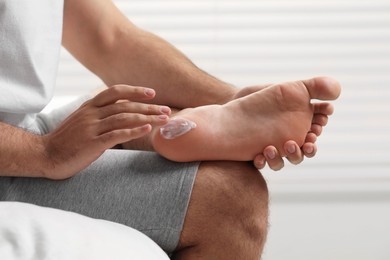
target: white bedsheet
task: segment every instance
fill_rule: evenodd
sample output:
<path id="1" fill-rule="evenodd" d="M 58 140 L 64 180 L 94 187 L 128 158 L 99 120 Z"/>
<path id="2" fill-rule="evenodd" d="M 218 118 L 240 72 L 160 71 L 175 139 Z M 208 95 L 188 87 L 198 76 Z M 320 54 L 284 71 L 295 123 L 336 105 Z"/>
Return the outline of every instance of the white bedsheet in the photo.
<path id="1" fill-rule="evenodd" d="M 97 260 L 138 259 L 169 259 L 167 255 L 150 239 L 143 234 L 126 226 L 102 220 L 93 219 L 74 213 L 22 203 L 14 202 L 0 202 L 0 259 L 9 260 L 59 260 L 66 259 L 79 260 L 86 260 L 90 259 Z"/>

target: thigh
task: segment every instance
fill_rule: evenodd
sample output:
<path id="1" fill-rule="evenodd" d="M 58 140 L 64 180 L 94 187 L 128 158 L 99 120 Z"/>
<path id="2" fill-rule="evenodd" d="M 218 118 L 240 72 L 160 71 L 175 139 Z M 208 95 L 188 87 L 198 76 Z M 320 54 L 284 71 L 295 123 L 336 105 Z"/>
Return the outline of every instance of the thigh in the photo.
<path id="1" fill-rule="evenodd" d="M 108 150 L 96 161 L 89 167 L 74 177 L 63 181 L 54 181 L 43 179 L 0 177 L 0 200 L 7 201 L 20 201 L 79 213 L 90 217 L 108 220 L 127 225 L 141 231 L 150 237 L 166 251 L 171 252 L 177 246 L 191 194 L 192 187 L 198 167 L 198 163 L 176 163 L 166 160 L 154 153 L 123 150 Z"/>

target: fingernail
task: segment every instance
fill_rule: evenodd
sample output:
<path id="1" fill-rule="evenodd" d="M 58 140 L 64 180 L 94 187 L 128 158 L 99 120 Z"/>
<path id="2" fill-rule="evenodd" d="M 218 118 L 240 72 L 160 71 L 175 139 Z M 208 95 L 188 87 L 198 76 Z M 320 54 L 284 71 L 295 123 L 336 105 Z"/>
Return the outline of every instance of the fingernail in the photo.
<path id="1" fill-rule="evenodd" d="M 270 150 L 266 152 L 267 157 L 272 160 L 273 159 L 275 159 L 276 155 L 275 151 L 274 150 Z"/>
<path id="2" fill-rule="evenodd" d="M 290 145 L 287 147 L 287 151 L 292 154 L 296 152 L 296 148 L 295 145 Z"/>
<path id="3" fill-rule="evenodd" d="M 164 139 L 174 139 L 180 136 L 185 134 L 195 128 L 197 124 L 189 120 L 181 118 L 175 118 L 171 120 L 167 123 L 167 124 L 160 128 L 160 133 Z"/>
<path id="4" fill-rule="evenodd" d="M 155 95 L 155 91 L 153 89 L 145 88 L 144 93 L 148 96 L 154 96 Z"/>
<path id="5" fill-rule="evenodd" d="M 312 152 L 313 154 L 314 148 L 310 146 L 305 149 L 306 153 L 311 154 Z"/>
<path id="6" fill-rule="evenodd" d="M 169 115 L 171 111 L 169 107 L 163 106 L 161 107 L 160 108 L 160 112 L 165 114 Z"/>
<path id="7" fill-rule="evenodd" d="M 265 163 L 265 159 L 263 156 L 262 158 L 257 160 L 256 163 L 257 166 L 262 167 Z"/>
<path id="8" fill-rule="evenodd" d="M 150 124 L 147 124 L 143 126 L 140 128 L 144 131 L 150 131 L 152 128 Z"/>
<path id="9" fill-rule="evenodd" d="M 258 160 L 258 163 L 262 165 L 265 164 L 265 159 L 263 156 L 262 158 Z"/>
<path id="10" fill-rule="evenodd" d="M 161 120 L 167 120 L 168 118 L 168 116 L 166 115 L 160 115 L 157 117 Z"/>

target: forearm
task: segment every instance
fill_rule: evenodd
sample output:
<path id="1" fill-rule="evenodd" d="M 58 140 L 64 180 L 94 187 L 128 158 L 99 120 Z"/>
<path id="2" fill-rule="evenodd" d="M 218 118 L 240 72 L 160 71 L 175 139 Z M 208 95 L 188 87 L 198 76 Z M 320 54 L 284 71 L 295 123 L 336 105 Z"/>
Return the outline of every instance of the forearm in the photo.
<path id="1" fill-rule="evenodd" d="M 110 63 L 112 71 L 108 76 L 108 84 L 115 83 L 124 80 L 130 84 L 135 85 L 148 86 L 156 89 L 157 96 L 155 101 L 161 103 L 174 107 L 182 109 L 182 108 L 193 107 L 217 103 L 224 103 L 232 98 L 234 92 L 231 86 L 209 75 L 198 68 L 180 52 L 167 42 L 156 36 L 150 33 L 136 29 L 138 31 L 125 34 L 118 41 L 118 46 L 112 54 Z M 136 39 L 137 43 L 132 44 L 129 42 Z"/>
<path id="2" fill-rule="evenodd" d="M 46 177 L 47 170 L 50 166 L 49 160 L 47 160 L 43 143 L 41 136 L 35 135 L 13 126 L 0 122 L 0 176 L 41 177 Z"/>
<path id="3" fill-rule="evenodd" d="M 159 37 L 134 26 L 111 2 L 103 0 L 91 2 L 92 7 L 88 5 L 89 0 L 83 1 L 67 0 L 65 7 L 64 45 L 87 67 L 96 74 L 108 85 L 123 83 L 150 87 L 155 89 L 157 93 L 154 102 L 180 108 L 184 108 L 216 103 L 223 103 L 231 99 L 235 92 L 233 87 L 209 75 L 198 68 L 184 55 L 169 43 Z M 91 14 L 99 14 L 99 20 L 93 15 L 85 15 L 86 11 L 82 12 L 82 10 L 96 9 Z"/>

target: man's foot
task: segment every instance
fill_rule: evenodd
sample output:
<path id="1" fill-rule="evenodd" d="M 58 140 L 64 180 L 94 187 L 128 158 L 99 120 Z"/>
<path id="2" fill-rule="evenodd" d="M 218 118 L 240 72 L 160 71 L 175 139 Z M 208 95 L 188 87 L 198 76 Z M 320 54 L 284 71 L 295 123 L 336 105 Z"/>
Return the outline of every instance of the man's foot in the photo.
<path id="1" fill-rule="evenodd" d="M 291 163 L 296 165 L 301 163 L 305 157 L 309 158 L 314 157 L 317 151 L 317 147 L 316 142 L 318 137 L 321 133 L 323 128 L 327 124 L 328 118 L 333 112 L 333 105 L 325 102 L 314 104 L 314 110 L 315 112 L 312 119 L 312 127 L 306 136 L 304 144 L 300 147 L 292 140 L 287 141 L 284 145 L 284 153 L 286 154 L 285 158 Z M 253 162 L 256 168 L 261 169 L 268 165 L 271 169 L 276 171 L 282 169 L 284 166 L 284 158 L 280 155 L 278 150 L 274 146 L 270 145 L 264 149 L 263 153 L 257 155 L 253 160 Z M 262 85 L 256 85 L 242 88 L 237 91 L 233 99 L 237 99 L 251 94 L 273 85 L 274 84 L 264 84 Z"/>
<path id="2" fill-rule="evenodd" d="M 286 141 L 293 140 L 300 146 L 304 144 L 307 134 L 312 128 L 313 121 L 325 120 L 319 116 L 315 119 L 313 114 L 321 114 L 321 110 L 330 110 L 325 102 L 315 105 L 310 103 L 312 99 L 327 100 L 334 100 L 339 96 L 341 88 L 338 82 L 330 78 L 321 77 L 308 80 L 277 84 L 254 93 L 232 101 L 224 105 L 213 105 L 184 110 L 177 116 L 197 123 L 197 127 L 184 135 L 170 140 L 164 139 L 158 130 L 154 132 L 152 140 L 155 150 L 163 156 L 175 161 L 214 160 L 233 160 L 242 161 L 251 160 L 269 145 L 275 146 L 281 155 L 285 154 L 283 147 Z"/>

